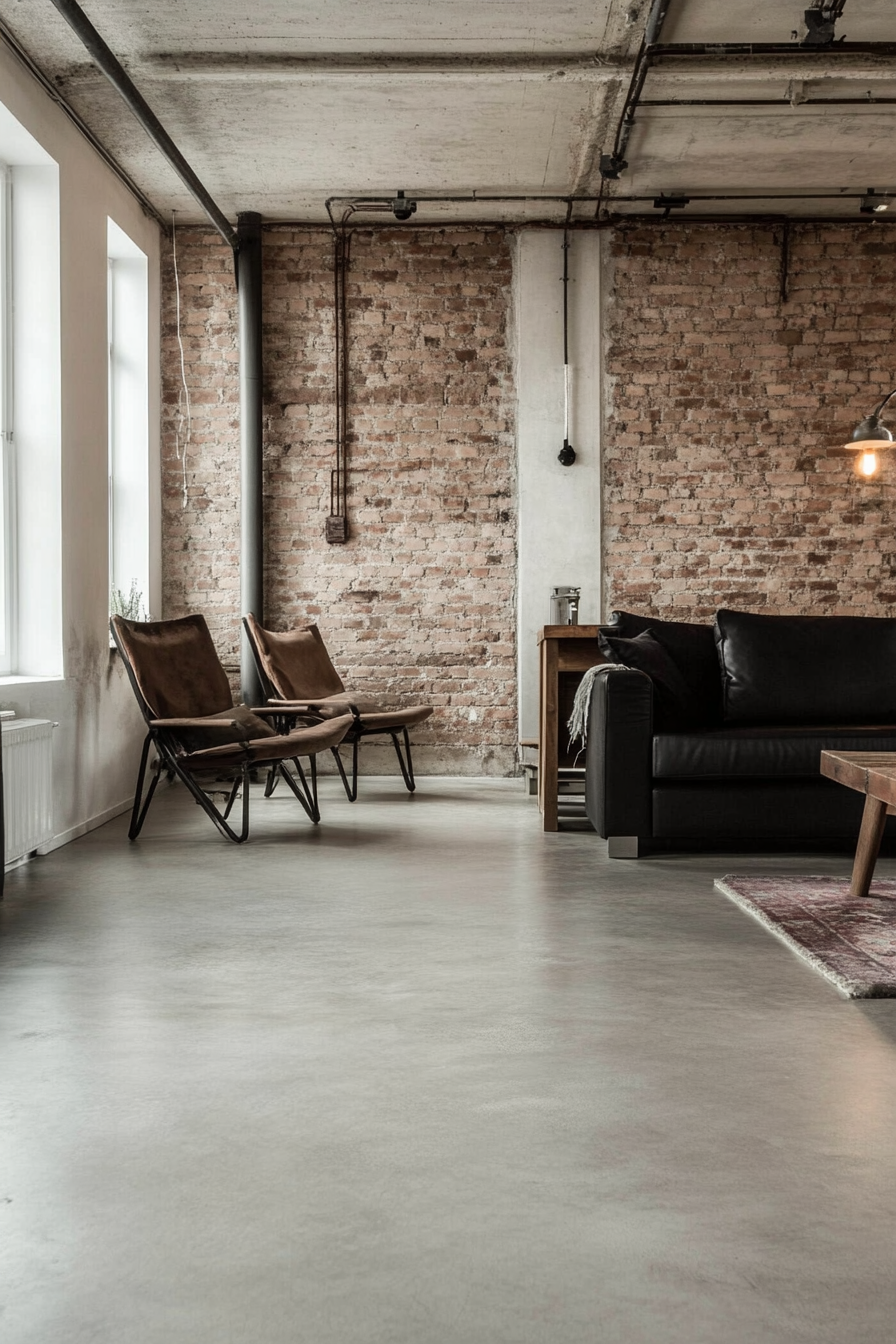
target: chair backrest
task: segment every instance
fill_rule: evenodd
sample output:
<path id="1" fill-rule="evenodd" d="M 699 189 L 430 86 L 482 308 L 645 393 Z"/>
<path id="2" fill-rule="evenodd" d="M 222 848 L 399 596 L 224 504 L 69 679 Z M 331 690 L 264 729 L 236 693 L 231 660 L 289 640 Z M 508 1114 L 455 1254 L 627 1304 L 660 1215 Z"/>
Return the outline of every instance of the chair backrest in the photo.
<path id="1" fill-rule="evenodd" d="M 315 700 L 342 693 L 345 688 L 330 659 L 317 626 L 313 624 L 282 633 L 276 633 L 263 628 L 251 612 L 243 620 L 263 678 L 267 681 L 275 696 L 289 700 Z"/>
<path id="2" fill-rule="evenodd" d="M 204 617 L 197 614 L 174 620 L 153 622 L 134 622 L 116 615 L 109 620 L 113 636 L 124 660 L 136 696 L 146 718 L 201 717 L 222 712 L 233 707 L 233 699 L 226 673 L 220 662 Z"/>

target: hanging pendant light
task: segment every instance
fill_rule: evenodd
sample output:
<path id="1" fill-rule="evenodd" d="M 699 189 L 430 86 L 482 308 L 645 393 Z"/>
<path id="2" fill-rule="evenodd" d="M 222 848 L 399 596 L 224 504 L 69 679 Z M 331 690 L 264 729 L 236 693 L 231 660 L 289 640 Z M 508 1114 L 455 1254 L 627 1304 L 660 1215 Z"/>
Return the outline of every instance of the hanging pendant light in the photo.
<path id="1" fill-rule="evenodd" d="M 873 478 L 880 469 L 880 452 L 893 447 L 893 434 L 880 423 L 879 416 L 889 401 L 896 393 L 895 387 L 855 429 L 844 449 L 856 452 L 854 467 L 856 474 L 865 479 Z"/>
<path id="2" fill-rule="evenodd" d="M 564 466 L 569 467 L 576 461 L 576 453 L 569 440 L 570 384 L 570 369 L 568 355 L 568 255 L 569 249 L 568 228 L 564 228 L 563 245 L 563 335 L 564 357 L 563 361 L 564 373 L 564 436 L 563 445 L 558 455 L 558 461 Z"/>

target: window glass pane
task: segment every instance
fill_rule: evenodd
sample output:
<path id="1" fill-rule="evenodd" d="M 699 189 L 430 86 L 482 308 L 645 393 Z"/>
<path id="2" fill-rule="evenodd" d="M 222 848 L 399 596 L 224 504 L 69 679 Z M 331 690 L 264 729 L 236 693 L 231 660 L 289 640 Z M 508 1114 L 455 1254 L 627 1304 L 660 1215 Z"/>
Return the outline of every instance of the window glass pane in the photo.
<path id="1" fill-rule="evenodd" d="M 108 224 L 109 442 L 109 538 L 110 610 L 134 619 L 149 618 L 149 457 L 148 372 L 148 258 L 111 219 Z"/>
<path id="2" fill-rule="evenodd" d="M 10 206 L 11 178 L 7 165 L 0 163 L 0 673 L 9 672 L 11 659 L 10 637 L 10 605 L 11 557 L 9 553 L 12 534 L 10 510 L 12 437 L 11 296 L 11 213 Z"/>

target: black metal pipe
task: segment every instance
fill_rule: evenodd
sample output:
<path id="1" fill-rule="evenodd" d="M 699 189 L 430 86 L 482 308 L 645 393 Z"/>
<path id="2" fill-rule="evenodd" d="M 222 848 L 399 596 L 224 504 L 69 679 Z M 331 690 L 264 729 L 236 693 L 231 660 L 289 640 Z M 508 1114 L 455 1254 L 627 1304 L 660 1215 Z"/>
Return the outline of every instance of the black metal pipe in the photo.
<path id="1" fill-rule="evenodd" d="M 420 205 L 458 204 L 525 203 L 561 204 L 571 206 L 596 202 L 602 198 L 595 194 L 540 195 L 467 193 L 462 195 L 435 195 L 415 194 L 414 199 Z M 868 192 L 833 189 L 823 192 L 801 192 L 702 193 L 687 191 L 690 200 L 815 200 L 862 199 Z M 378 226 L 369 221 L 352 226 L 366 230 L 374 227 L 391 228 L 425 228 L 452 227 L 455 220 L 435 221 L 420 220 L 398 221 L 393 218 Z M 349 198 L 331 197 L 325 204 L 329 211 L 333 201 L 345 200 L 356 211 L 379 208 L 383 197 Z M 323 227 L 323 221 L 277 221 L 265 225 L 266 229 L 304 225 L 317 228 Z M 640 195 L 618 195 L 613 197 L 613 201 L 646 201 L 656 199 L 657 192 Z M 525 226 L 526 220 L 514 221 Z M 330 223 L 335 222 L 330 211 Z"/>
<path id="2" fill-rule="evenodd" d="M 778 43 L 686 43 L 664 44 L 657 42 L 668 7 L 668 0 L 653 0 L 643 39 L 634 64 L 631 80 L 617 128 L 611 154 L 601 156 L 602 190 L 598 210 L 603 199 L 605 183 L 617 179 L 627 166 L 625 155 L 635 120 L 636 113 L 649 71 L 657 62 L 672 57 L 684 57 L 694 60 L 733 57 L 804 57 L 808 54 L 847 56 L 868 55 L 888 57 L 896 54 L 896 43 L 841 43 L 809 47 Z"/>
<path id="3" fill-rule="evenodd" d="M 124 100 L 136 118 L 226 242 L 233 248 L 237 243 L 237 235 L 226 216 L 213 199 L 122 66 L 75 0 L 52 0 L 53 4 L 81 41 L 99 68 Z"/>
<path id="4" fill-rule="evenodd" d="M 602 157 L 602 178 L 612 180 L 626 167 L 625 154 L 633 126 L 636 109 L 644 86 L 651 62 L 651 53 L 655 48 L 665 20 L 670 0 L 653 0 L 646 24 L 645 31 L 635 62 L 629 87 L 614 140 L 612 155 Z"/>
<path id="5" fill-rule="evenodd" d="M 241 479 L 240 548 L 240 601 L 242 613 L 253 612 L 260 622 L 264 623 L 263 450 L 263 340 L 262 317 L 262 216 L 255 211 L 238 214 L 236 261 L 238 293 Z M 243 629 L 241 636 L 240 672 L 242 700 L 249 705 L 262 703 L 262 688 L 248 637 Z"/>
<path id="6" fill-rule="evenodd" d="M 728 201 L 755 200 L 781 203 L 796 200 L 864 200 L 868 194 L 868 190 L 856 192 L 842 191 L 807 193 L 796 192 L 792 193 L 781 192 L 777 194 L 768 192 L 732 193 L 714 193 L 688 192 L 688 201 Z M 657 193 L 618 195 L 613 197 L 613 203 L 631 203 L 658 200 Z"/>
<path id="7" fill-rule="evenodd" d="M 859 97 L 804 98 L 795 103 L 788 97 L 772 98 L 729 98 L 721 99 L 703 98 L 699 99 L 687 98 L 641 99 L 639 104 L 641 108 L 664 107 L 721 107 L 786 106 L 793 107 L 816 106 L 848 106 L 855 105 L 875 107 L 896 104 L 896 98 L 865 96 Z"/>
<path id="8" fill-rule="evenodd" d="M 603 214 L 600 218 L 572 219 L 568 226 L 570 231 L 590 230 L 597 231 L 612 230 L 626 225 L 655 224 L 666 225 L 717 224 L 743 227 L 777 225 L 789 218 L 794 225 L 830 225 L 879 229 L 896 226 L 896 217 L 887 220 L 885 215 L 865 216 L 800 215 L 731 213 L 710 216 L 706 215 L 681 214 L 668 218 L 657 213 L 643 214 L 633 212 L 628 214 Z M 359 234 L 371 234 L 398 228 L 420 232 L 433 232 L 458 229 L 488 229 L 511 233 L 524 229 L 563 229 L 563 221 L 558 219 L 534 218 L 523 221 L 487 218 L 472 219 L 462 218 L 440 223 L 412 222 L 401 224 L 370 221 L 354 226 Z M 280 220 L 263 226 L 266 232 L 291 231 L 318 233 L 328 227 L 325 223 L 302 220 Z"/>
<path id="9" fill-rule="evenodd" d="M 169 224 L 145 194 L 95 135 L 75 110 L 62 95 L 58 89 L 4 24 L 0 21 L 0 39 L 40 85 L 49 98 L 70 120 L 95 151 L 138 201 L 146 214 L 155 220 L 165 235 L 169 233 Z"/>
<path id="10" fill-rule="evenodd" d="M 850 42 L 842 41 L 826 46 L 806 47 L 792 43 L 684 43 L 654 44 L 649 53 L 649 64 L 668 58 L 683 57 L 695 59 L 729 57 L 768 57 L 797 58 L 804 61 L 819 57 L 843 57 L 861 55 L 891 57 L 896 54 L 896 42 Z"/>

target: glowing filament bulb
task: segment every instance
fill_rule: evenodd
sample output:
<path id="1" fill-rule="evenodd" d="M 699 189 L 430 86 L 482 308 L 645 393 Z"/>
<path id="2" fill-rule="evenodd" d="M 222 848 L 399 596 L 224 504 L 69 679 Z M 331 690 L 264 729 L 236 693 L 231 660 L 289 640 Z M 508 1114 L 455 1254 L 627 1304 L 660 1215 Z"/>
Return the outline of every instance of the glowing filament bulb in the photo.
<path id="1" fill-rule="evenodd" d="M 878 455 L 873 451 L 867 450 L 858 454 L 855 463 L 855 470 L 858 475 L 864 478 L 869 478 L 874 476 L 877 472 L 880 464 Z"/>

